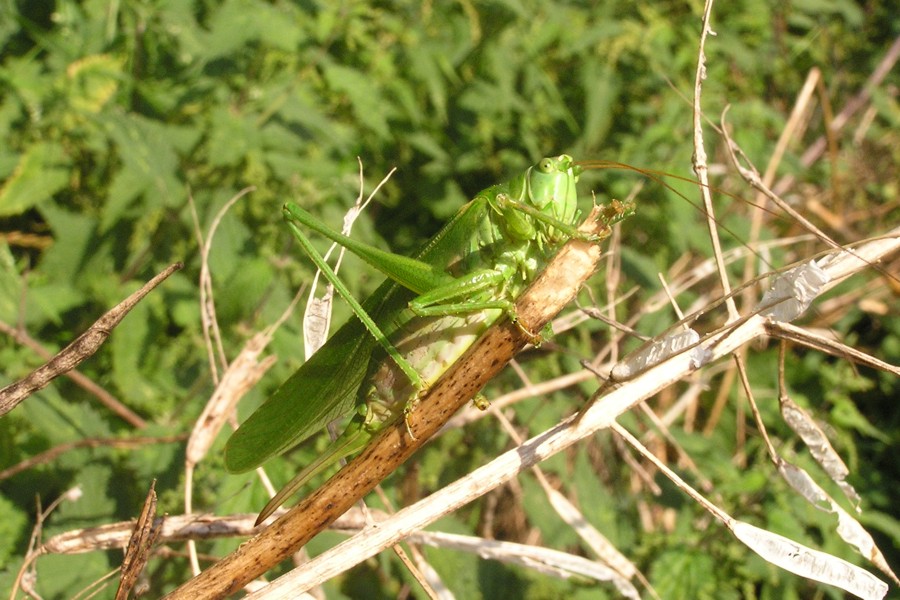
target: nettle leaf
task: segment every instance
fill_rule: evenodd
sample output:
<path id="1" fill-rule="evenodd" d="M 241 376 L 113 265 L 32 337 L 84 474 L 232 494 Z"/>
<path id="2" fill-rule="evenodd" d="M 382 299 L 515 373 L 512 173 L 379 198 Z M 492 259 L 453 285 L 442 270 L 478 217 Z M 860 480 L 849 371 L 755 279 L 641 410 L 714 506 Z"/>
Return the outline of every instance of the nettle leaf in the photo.
<path id="1" fill-rule="evenodd" d="M 8 500 L 4 496 L 0 496 L 0 564 L 8 565 L 10 558 L 17 554 L 19 550 L 16 546 L 16 542 L 22 534 L 28 524 L 28 520 L 23 512 L 16 507 L 14 503 Z"/>
<path id="2" fill-rule="evenodd" d="M 76 281 L 89 253 L 97 252 L 94 248 L 97 222 L 95 218 L 84 213 L 75 213 L 54 204 L 49 204 L 41 208 L 41 214 L 49 225 L 53 233 L 54 243 L 45 252 L 41 261 L 41 270 L 47 278 L 59 282 L 72 282 Z"/>
<path id="3" fill-rule="evenodd" d="M 102 411 L 107 409 L 96 409 L 91 403 L 93 398 L 87 398 L 85 402 L 80 401 L 81 392 L 63 397 L 58 389 L 65 385 L 69 385 L 65 379 L 58 379 L 30 397 L 16 409 L 50 446 L 87 437 L 106 437 L 111 433 Z M 60 457 L 63 465 L 69 460 L 78 460 L 65 454 Z M 74 398 L 78 395 L 79 399 Z"/>
<path id="4" fill-rule="evenodd" d="M 322 82 L 311 76 L 293 84 L 290 91 L 282 92 L 288 95 L 287 99 L 279 108 L 277 114 L 280 119 L 289 125 L 293 133 L 303 140 L 315 139 L 316 143 L 326 147 L 333 146 L 339 149 L 349 148 L 354 142 L 354 132 L 333 119 L 333 116 L 324 110 L 318 88 Z M 308 153 L 314 149 L 307 149 Z"/>
<path id="5" fill-rule="evenodd" d="M 27 324 L 32 327 L 44 325 L 48 322 L 58 326 L 64 323 L 64 312 L 82 305 L 86 301 L 85 294 L 70 281 L 48 279 L 32 283 L 27 290 L 27 305 L 24 317 Z"/>
<path id="6" fill-rule="evenodd" d="M 16 92 L 14 97 L 23 105 L 29 114 L 30 119 L 35 122 L 40 122 L 44 116 L 44 105 L 47 101 L 48 95 L 52 94 L 57 75 L 48 72 L 44 66 L 30 57 L 6 59 L 0 71 L 5 87 Z"/>
<path id="7" fill-rule="evenodd" d="M 453 71 L 446 63 L 447 58 L 443 51 L 447 51 L 443 45 L 431 44 L 423 44 L 416 50 L 423 50 L 410 52 L 408 57 L 412 73 L 427 90 L 428 98 L 433 107 L 433 118 L 440 123 L 446 123 L 448 118 L 447 109 L 447 83 L 446 76 L 453 76 Z M 409 118 L 418 124 L 419 121 L 426 122 L 430 115 L 418 113 L 416 104 L 411 100 L 407 112 Z"/>
<path id="8" fill-rule="evenodd" d="M 734 591 L 718 586 L 716 580 L 716 564 L 714 558 L 708 554 L 700 551 L 695 551 L 682 547 L 661 554 L 653 565 L 651 572 L 651 579 L 653 587 L 662 598 L 693 598 L 697 599 L 736 598 Z"/>
<path id="9" fill-rule="evenodd" d="M 250 42 L 262 42 L 270 46 L 287 51 L 295 50 L 303 37 L 301 29 L 296 26 L 292 15 L 286 14 L 286 10 L 267 3 L 247 0 L 231 0 L 222 4 L 209 21 L 209 31 L 205 38 L 205 60 L 212 60 L 222 57 L 232 57 Z"/>
<path id="10" fill-rule="evenodd" d="M 245 224 L 234 218 L 233 214 L 228 214 L 220 221 L 215 233 L 214 243 L 209 256 L 209 267 L 214 283 L 217 287 L 224 281 L 230 279 L 235 271 L 243 268 L 243 261 L 247 259 L 243 251 L 245 245 L 251 240 L 253 233 Z M 231 194 L 211 204 L 211 214 L 215 214 Z"/>
<path id="11" fill-rule="evenodd" d="M 611 127 L 616 107 L 616 103 L 619 99 L 621 85 L 612 68 L 596 60 L 587 60 L 581 67 L 581 75 L 586 93 L 580 135 L 585 151 L 593 150 L 601 147 Z"/>
<path id="12" fill-rule="evenodd" d="M 147 353 L 156 350 L 147 343 L 150 332 L 150 312 L 146 303 L 138 303 L 115 329 L 107 343 L 113 359 L 112 377 L 122 394 L 127 394 L 127 402 L 132 406 L 149 405 L 158 393 L 154 385 L 144 377 L 142 367 Z"/>
<path id="13" fill-rule="evenodd" d="M 100 581 L 107 577 L 110 569 L 110 560 L 105 552 L 94 552 L 81 554 L 48 554 L 41 557 L 40 571 L 51 575 L 46 577 L 38 577 L 35 588 L 39 597 L 56 599 L 72 597 L 73 591 L 83 589 L 92 582 Z M 64 527 L 60 526 L 49 531 L 47 536 L 64 531 Z M 46 498 L 45 507 L 48 502 L 55 498 Z M 65 523 L 64 519 L 59 522 Z"/>
<path id="14" fill-rule="evenodd" d="M 262 151 L 262 138 L 260 129 L 257 123 L 257 116 L 252 114 L 235 114 L 230 108 L 222 106 L 211 110 L 210 120 L 211 132 L 207 146 L 209 154 L 209 164 L 214 167 L 231 167 L 239 165 L 249 153 Z"/>
<path id="15" fill-rule="evenodd" d="M 92 460 L 92 451 L 85 452 L 71 453 L 81 459 L 82 465 L 71 484 L 80 486 L 82 496 L 75 501 L 61 503 L 54 516 L 55 520 L 66 523 L 67 527 L 77 527 L 80 522 L 86 525 L 93 523 L 98 515 L 107 515 L 115 513 L 116 506 L 109 489 L 116 487 L 112 475 L 111 466 L 103 461 Z"/>
<path id="16" fill-rule="evenodd" d="M 65 187 L 68 182 L 70 164 L 61 146 L 51 142 L 39 142 L 29 147 L 21 157 L 12 174 L 0 188 L 0 216 L 17 215 L 49 199 L 56 193 Z"/>
<path id="17" fill-rule="evenodd" d="M 324 67 L 325 78 L 334 92 L 345 95 L 350 104 L 354 117 L 358 120 L 359 124 L 372 130 L 382 139 L 388 139 L 392 137 L 388 123 L 388 118 L 393 116 L 395 111 L 383 96 L 380 90 L 369 76 L 358 70 L 335 64 L 330 64 Z"/>
<path id="18" fill-rule="evenodd" d="M 272 267 L 268 260 L 261 258 L 249 258 L 245 256 L 240 260 L 241 268 L 233 271 L 232 276 L 216 291 L 217 310 L 220 317 L 237 320 L 248 314 L 247 309 L 261 305 L 269 291 L 273 276 Z"/>
<path id="19" fill-rule="evenodd" d="M 22 287 L 22 279 L 20 275 L 13 256 L 8 245 L 0 243 L 0 319 L 7 322 L 15 322 L 20 311 L 20 302 Z"/>
<path id="20" fill-rule="evenodd" d="M 176 199 L 183 197 L 184 187 L 178 178 L 178 156 L 172 142 L 172 128 L 138 115 L 109 115 L 106 122 L 117 151 L 124 165 L 115 177 L 103 213 L 100 231 L 106 231 L 121 218 L 127 207 L 140 195 L 145 201 L 144 210 L 175 204 Z M 183 145 L 189 142 L 182 136 L 176 139 Z"/>

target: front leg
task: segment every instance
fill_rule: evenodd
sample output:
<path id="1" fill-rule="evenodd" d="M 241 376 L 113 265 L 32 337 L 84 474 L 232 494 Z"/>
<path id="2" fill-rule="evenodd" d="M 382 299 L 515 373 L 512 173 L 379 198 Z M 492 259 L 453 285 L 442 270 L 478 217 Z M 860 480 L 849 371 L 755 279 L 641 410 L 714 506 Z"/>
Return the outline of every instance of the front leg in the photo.
<path id="1" fill-rule="evenodd" d="M 508 265 L 497 269 L 478 271 L 464 278 L 460 278 L 451 284 L 443 286 L 419 296 L 410 302 L 410 309 L 418 316 L 445 316 L 464 315 L 486 310 L 497 309 L 502 310 L 531 341 L 532 345 L 539 346 L 544 337 L 540 334 L 532 332 L 521 324 L 513 301 L 502 296 L 509 296 L 509 280 L 518 274 L 514 267 Z"/>
<path id="2" fill-rule="evenodd" d="M 513 302 L 504 297 L 508 278 L 515 273 L 509 268 L 500 268 L 496 269 L 484 269 L 456 279 L 452 282 L 434 289 L 413 299 L 408 306 L 418 316 L 445 316 L 464 315 L 490 309 L 501 309 L 514 320 L 515 311 Z"/>

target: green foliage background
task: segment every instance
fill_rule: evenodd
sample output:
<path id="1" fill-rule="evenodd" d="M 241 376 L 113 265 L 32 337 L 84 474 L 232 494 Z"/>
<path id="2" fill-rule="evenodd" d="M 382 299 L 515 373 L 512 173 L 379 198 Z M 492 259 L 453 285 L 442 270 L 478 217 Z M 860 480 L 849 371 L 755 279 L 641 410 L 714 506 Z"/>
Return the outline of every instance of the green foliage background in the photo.
<path id="1" fill-rule="evenodd" d="M 255 189 L 226 216 L 210 257 L 218 315 L 232 358 L 251 334 L 274 321 L 312 269 L 295 252 L 280 218 L 280 203 L 291 198 L 335 225 L 358 193 L 358 156 L 364 162 L 368 188 L 393 166 L 400 167 L 353 235 L 406 253 L 428 238 L 470 195 L 543 156 L 562 152 L 690 175 L 692 90 L 702 6 L 698 3 L 481 1 L 435 2 L 139 1 L 0 0 L 0 233 L 0 321 L 23 330 L 49 348 L 60 349 L 105 311 L 169 263 L 183 260 L 187 266 L 141 303 L 81 370 L 148 421 L 141 432 L 124 423 L 65 377 L 0 419 L 0 469 L 58 445 L 88 438 L 157 436 L 189 431 L 213 388 L 200 325 L 197 282 L 200 263 L 189 198 L 205 231 L 223 202 L 250 185 Z M 821 68 L 829 101 L 839 109 L 859 90 L 900 30 L 891 2 L 811 0 L 793 3 L 737 1 L 716 5 L 703 108 L 714 121 L 727 104 L 734 136 L 751 157 L 764 166 L 810 68 Z M 720 527 L 695 527 L 699 509 L 671 489 L 661 499 L 633 492 L 609 438 L 546 466 L 565 481 L 587 516 L 640 565 L 663 598 L 838 597 L 749 557 Z M 38 494 L 45 506 L 74 485 L 82 486 L 82 499 L 61 504 L 44 527 L 43 536 L 134 517 L 153 477 L 166 513 L 181 512 L 183 444 L 157 444 L 129 450 L 76 449 L 0 483 L 0 581 L 11 584 L 25 554 Z M 900 542 L 897 508 L 898 386 L 894 379 L 811 352 L 796 352 L 789 369 L 795 395 L 829 422 L 867 507 L 863 518 L 895 560 Z M 804 170 L 797 157 L 823 127 L 817 110 L 805 140 L 790 149 L 781 171 L 795 173 L 806 197 L 830 189 L 844 209 L 844 239 L 854 240 L 897 223 L 898 106 L 896 69 L 873 95 L 871 122 L 859 140 L 843 134 L 840 154 Z M 745 469 L 735 465 L 734 401 L 713 433 L 676 432 L 733 514 L 858 562 L 859 558 L 837 541 L 831 520 L 785 491 L 752 438 Z M 643 290 L 621 309 L 626 313 L 659 287 L 655 277 L 688 253 L 707 253 L 700 217 L 681 197 L 650 187 L 639 195 L 640 214 L 625 225 L 624 273 Z M 441 552 L 439 562 L 456 565 L 444 575 L 460 597 L 600 597 L 613 591 L 554 581 L 523 571 Z M 422 496 L 486 460 L 508 444 L 495 426 L 485 423 L 444 437 L 389 489 L 399 505 L 412 479 Z M 884 314 L 849 305 L 827 325 L 885 361 L 900 363 L 900 329 L 895 290 Z M 194 506 L 221 514 L 258 510 L 264 493 L 249 477 L 226 475 L 215 452 L 199 467 Z M 45 598 L 66 597 L 120 563 L 120 552 L 40 558 L 38 588 Z M 514 538 L 539 523 L 543 545 L 578 551 L 578 541 L 556 521 L 529 479 L 507 500 L 521 503 L 520 521 L 494 533 Z M 394 597 L 409 580 L 398 565 L 383 557 L 330 584 L 333 595 Z M 240 407 L 243 417 L 302 361 L 299 315 L 279 330 L 271 349 L 281 360 Z M 530 370 L 537 379 L 574 369 L 605 337 L 594 325 L 556 340 L 567 352 Z M 576 409 L 570 395 L 525 402 L 519 414 L 536 428 Z M 17 380 L 43 361 L 6 336 L 0 342 L 4 381 Z M 585 176 L 584 195 L 625 197 L 636 179 L 620 172 Z M 151 562 L 151 589 L 157 594 L 187 579 L 186 561 L 172 557 Z M 343 273 L 359 298 L 372 290 L 380 278 L 351 258 Z M 751 358 L 753 383 L 771 391 L 776 370 L 771 354 Z M 440 525 L 449 531 L 476 532 L 483 509 L 475 506 Z M 746 205 L 738 201 L 723 213 L 739 244 L 746 233 Z M 771 395 L 765 411 L 786 452 L 803 450 L 779 421 Z M 647 504 L 675 516 L 671 529 L 637 518 Z M 272 476 L 284 481 L 308 453 L 272 464 Z M 651 314 L 639 330 L 652 336 L 675 319 Z M 236 541 L 207 543 L 203 551 L 221 555 Z M 718 140 L 710 130 L 712 161 L 725 162 Z M 776 222 L 764 236 L 788 235 L 791 225 Z M 515 378 L 498 380 L 497 394 Z"/>

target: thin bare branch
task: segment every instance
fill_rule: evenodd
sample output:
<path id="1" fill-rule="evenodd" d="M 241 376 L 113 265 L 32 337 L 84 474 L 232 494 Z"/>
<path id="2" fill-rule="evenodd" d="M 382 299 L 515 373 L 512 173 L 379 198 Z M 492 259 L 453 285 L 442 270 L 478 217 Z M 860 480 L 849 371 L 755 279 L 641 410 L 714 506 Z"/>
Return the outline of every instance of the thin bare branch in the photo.
<path id="1" fill-rule="evenodd" d="M 714 0 L 706 0 L 704 8 L 701 33 L 698 54 L 698 64 L 695 77 L 693 107 L 693 132 L 694 148 L 693 161 L 694 171 L 701 183 L 699 187 L 703 201 L 711 242 L 713 249 L 720 281 L 723 289 L 723 295 L 728 298 L 727 303 L 730 320 L 737 319 L 737 311 L 734 301 L 731 297 L 731 289 L 722 252 L 711 194 L 708 176 L 708 164 L 702 128 L 703 118 L 701 100 L 702 84 L 706 77 L 706 62 L 705 45 L 708 37 L 715 34 L 711 29 L 710 24 L 712 9 Z"/>
<path id="2" fill-rule="evenodd" d="M 182 263 L 176 263 L 168 267 L 131 295 L 101 317 L 82 334 L 45 364 L 24 378 L 0 390 L 0 416 L 6 414 L 34 392 L 40 390 L 55 378 L 69 371 L 94 354 L 105 341 L 113 330 L 136 304 L 173 273 L 183 267 Z"/>
<path id="3" fill-rule="evenodd" d="M 881 360 L 871 355 L 803 328 L 784 322 L 773 321 L 766 324 L 767 333 L 774 337 L 795 342 L 840 358 L 844 358 L 865 366 L 894 374 L 900 376 L 900 367 Z"/>

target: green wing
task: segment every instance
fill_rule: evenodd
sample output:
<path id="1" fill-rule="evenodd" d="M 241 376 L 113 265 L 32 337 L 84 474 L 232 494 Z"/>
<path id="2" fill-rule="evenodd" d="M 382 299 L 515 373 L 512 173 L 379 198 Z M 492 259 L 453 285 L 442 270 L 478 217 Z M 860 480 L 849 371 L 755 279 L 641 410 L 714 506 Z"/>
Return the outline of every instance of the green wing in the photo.
<path id="1" fill-rule="evenodd" d="M 278 388 L 276 392 L 249 417 L 229 439 L 225 447 L 225 466 L 229 472 L 243 472 L 254 468 L 289 449 L 323 428 L 330 422 L 351 411 L 356 403 L 358 390 L 367 371 L 370 358 L 377 343 L 358 319 L 353 318 L 338 330 L 332 338 Z"/>

